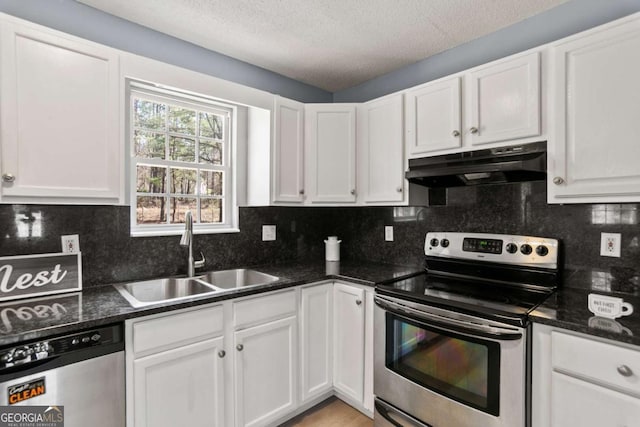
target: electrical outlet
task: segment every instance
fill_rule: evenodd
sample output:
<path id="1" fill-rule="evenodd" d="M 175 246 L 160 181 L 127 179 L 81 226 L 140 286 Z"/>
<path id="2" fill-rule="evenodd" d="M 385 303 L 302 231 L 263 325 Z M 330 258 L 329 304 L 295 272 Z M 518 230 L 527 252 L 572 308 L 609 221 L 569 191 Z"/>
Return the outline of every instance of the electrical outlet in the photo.
<path id="1" fill-rule="evenodd" d="M 616 257 L 620 257 L 621 249 L 621 233 L 601 233 L 601 247 L 600 252 L 601 256 Z"/>
<path id="2" fill-rule="evenodd" d="M 394 240 L 393 233 L 393 226 L 385 226 L 385 241 L 392 241 Z"/>
<path id="3" fill-rule="evenodd" d="M 80 253 L 79 239 L 79 235 L 75 234 L 75 235 L 61 235 L 62 249 L 62 253 Z"/>
<path id="4" fill-rule="evenodd" d="M 262 240 L 265 241 L 275 241 L 276 239 L 276 226 L 274 225 L 263 225 L 262 228 Z"/>

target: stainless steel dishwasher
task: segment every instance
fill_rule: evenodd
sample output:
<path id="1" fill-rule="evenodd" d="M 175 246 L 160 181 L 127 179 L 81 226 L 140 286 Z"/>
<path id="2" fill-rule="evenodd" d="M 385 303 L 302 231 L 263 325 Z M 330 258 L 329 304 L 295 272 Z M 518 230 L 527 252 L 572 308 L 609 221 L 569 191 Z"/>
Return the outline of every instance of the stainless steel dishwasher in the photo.
<path id="1" fill-rule="evenodd" d="M 16 346 L 0 348 L 0 406 L 11 406 L 32 405 L 63 408 L 64 427 L 121 427 L 125 425 L 125 373 L 123 327 L 119 324 L 90 329 L 79 332 L 21 344 Z"/>

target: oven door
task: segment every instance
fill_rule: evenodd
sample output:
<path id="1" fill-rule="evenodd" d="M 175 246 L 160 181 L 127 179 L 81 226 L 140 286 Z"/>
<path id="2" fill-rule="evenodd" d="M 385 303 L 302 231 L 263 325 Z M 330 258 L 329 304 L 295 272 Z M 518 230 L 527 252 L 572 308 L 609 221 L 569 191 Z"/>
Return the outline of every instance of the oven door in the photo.
<path id="1" fill-rule="evenodd" d="M 374 359 L 374 391 L 376 396 L 426 424 L 435 427 L 524 427 L 526 418 L 525 394 L 527 374 L 525 329 L 391 297 L 376 295 Z"/>

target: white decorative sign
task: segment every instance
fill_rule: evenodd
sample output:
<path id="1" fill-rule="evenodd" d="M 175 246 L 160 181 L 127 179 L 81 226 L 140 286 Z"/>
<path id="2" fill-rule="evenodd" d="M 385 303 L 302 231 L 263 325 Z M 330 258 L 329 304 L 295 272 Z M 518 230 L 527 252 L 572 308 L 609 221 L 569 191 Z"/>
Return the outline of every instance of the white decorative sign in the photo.
<path id="1" fill-rule="evenodd" d="M 626 302 L 621 298 L 596 294 L 589 294 L 588 299 L 588 309 L 597 316 L 604 317 L 610 319 L 614 319 L 632 314 L 634 310 L 632 305 Z"/>
<path id="2" fill-rule="evenodd" d="M 82 290 L 81 257 L 80 253 L 71 254 L 61 253 L 51 254 L 27 255 L 22 256 L 0 257 L 0 301 L 2 301 Z"/>

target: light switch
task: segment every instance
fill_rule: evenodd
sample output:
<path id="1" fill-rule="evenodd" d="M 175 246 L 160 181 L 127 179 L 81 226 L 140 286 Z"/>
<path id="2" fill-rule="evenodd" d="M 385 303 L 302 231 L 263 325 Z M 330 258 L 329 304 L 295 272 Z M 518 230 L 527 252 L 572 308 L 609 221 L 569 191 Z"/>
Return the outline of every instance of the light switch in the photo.
<path id="1" fill-rule="evenodd" d="M 385 226 L 385 241 L 392 241 L 394 240 L 393 231 L 393 226 Z"/>
<path id="2" fill-rule="evenodd" d="M 262 230 L 262 240 L 265 241 L 275 241 L 276 239 L 276 225 L 263 225 Z"/>

